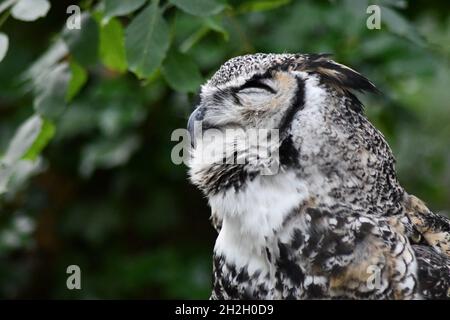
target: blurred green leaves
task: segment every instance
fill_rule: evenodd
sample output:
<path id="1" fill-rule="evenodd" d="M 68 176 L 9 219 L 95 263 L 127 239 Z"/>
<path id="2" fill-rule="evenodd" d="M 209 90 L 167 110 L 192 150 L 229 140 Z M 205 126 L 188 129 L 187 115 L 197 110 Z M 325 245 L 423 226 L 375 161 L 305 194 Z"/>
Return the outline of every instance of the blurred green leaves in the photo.
<path id="1" fill-rule="evenodd" d="M 126 52 L 125 50 L 124 33 L 122 25 L 117 19 L 113 18 L 107 22 L 102 24 L 100 28 L 100 59 L 104 65 L 111 69 L 119 72 L 123 72 L 127 69 Z"/>
<path id="2" fill-rule="evenodd" d="M 140 8 L 147 0 L 104 0 L 104 18 L 103 22 L 105 23 L 109 21 L 113 17 L 126 15 L 131 13 Z"/>
<path id="3" fill-rule="evenodd" d="M 252 1 L 248 1 L 244 2 L 239 6 L 237 7 L 236 12 L 239 13 L 255 12 L 260 11 L 272 10 L 285 5 L 289 4 L 292 0 L 254 0 Z"/>
<path id="4" fill-rule="evenodd" d="M 71 101 L 76 95 L 85 83 L 86 83 L 87 79 L 87 73 L 85 69 L 76 62 L 71 60 L 70 65 L 70 69 L 71 73 L 70 80 L 68 84 L 67 92 L 66 97 L 66 101 Z"/>
<path id="5" fill-rule="evenodd" d="M 207 16 L 217 14 L 221 12 L 225 7 L 225 5 L 217 0 L 168 0 L 173 4 L 179 8 L 187 13 L 198 16 Z"/>
<path id="6" fill-rule="evenodd" d="M 169 27 L 163 17 L 157 1 L 153 1 L 152 4 L 148 5 L 144 10 L 137 15 L 126 29 L 126 46 L 127 58 L 129 65 L 129 69 L 140 78 L 150 77 L 155 72 L 162 62 L 169 47 L 170 40 L 169 31 Z"/>
<path id="7" fill-rule="evenodd" d="M 162 72 L 164 76 L 171 88 L 177 91 L 184 92 L 196 92 L 202 83 L 203 79 L 201 75 L 197 65 L 192 58 L 185 54 L 182 54 L 173 50 L 169 54 L 165 60 L 162 68 Z"/>
<path id="8" fill-rule="evenodd" d="M 199 252 L 187 252 L 183 254 L 169 247 L 156 250 L 136 256 L 129 256 L 125 259 L 117 259 L 115 262 L 111 261 L 108 271 L 108 275 L 119 274 L 124 276 L 115 284 L 119 287 L 115 290 L 118 290 L 123 294 L 132 294 L 142 288 L 160 286 L 163 291 L 163 295 L 181 299 L 203 299 L 209 295 L 208 289 L 210 278 L 208 275 L 210 267 L 201 257 L 207 253 Z"/>
<path id="9" fill-rule="evenodd" d="M 0 62 L 3 60 L 7 52 L 9 44 L 9 39 L 7 35 L 3 33 L 0 33 Z"/>
<path id="10" fill-rule="evenodd" d="M 4 154 L 0 159 L 0 195 L 6 191 L 10 180 L 16 172 L 24 171 L 22 160 L 29 160 L 34 161 L 53 135 L 55 130 L 53 124 L 38 115 L 33 115 L 22 124 L 17 130 Z"/>
<path id="11" fill-rule="evenodd" d="M 22 158 L 33 161 L 36 160 L 39 155 L 44 148 L 52 138 L 55 132 L 55 127 L 52 122 L 44 119 L 41 119 L 39 134 L 35 137 L 32 145 L 28 149 L 25 153 Z"/>
<path id="12" fill-rule="evenodd" d="M 64 62 L 56 65 L 46 73 L 40 77 L 40 82 L 36 82 L 34 89 L 35 93 L 34 108 L 40 114 L 51 119 L 55 119 L 61 115 L 65 108 L 67 92 L 70 80 L 70 71 L 68 63 Z"/>
<path id="13" fill-rule="evenodd" d="M 398 35 L 406 38 L 418 45 L 424 46 L 425 44 L 421 36 L 417 32 L 417 31 L 411 23 L 399 14 L 394 10 L 388 7 L 382 6 L 382 20 L 391 31 L 392 32 Z"/>
<path id="14" fill-rule="evenodd" d="M 179 48 L 182 53 L 188 52 L 191 48 L 205 37 L 210 31 L 214 31 L 220 33 L 222 36 L 224 41 L 229 41 L 229 36 L 228 32 L 222 24 L 220 20 L 216 18 L 212 17 L 207 17 L 202 19 L 202 23 L 200 27 L 183 41 L 180 45 Z"/>
<path id="15" fill-rule="evenodd" d="M 129 135 L 112 139 L 95 141 L 91 144 L 86 145 L 82 152 L 82 158 L 80 166 L 80 174 L 85 177 L 91 175 L 94 170 L 98 168 L 108 169 L 125 164 L 129 159 L 132 154 L 136 151 L 140 144 L 140 137 L 133 135 Z"/>
<path id="16" fill-rule="evenodd" d="M 36 142 L 41 135 L 42 129 L 47 129 L 48 131 L 49 126 L 45 126 L 45 122 L 39 115 L 35 115 L 31 117 L 20 126 L 12 139 L 8 148 L 2 159 L 3 163 L 12 164 L 23 157 L 31 148 Z"/>
<path id="17" fill-rule="evenodd" d="M 26 21 L 33 21 L 37 19 L 46 15 L 50 8 L 50 3 L 46 0 L 20 0 L 12 7 L 11 15 L 15 18 L 19 20 Z"/>
<path id="18" fill-rule="evenodd" d="M 81 86 L 83 82 L 80 67 L 76 67 L 73 63 L 72 68 L 74 76 L 71 75 L 71 69 L 67 61 L 61 61 L 68 51 L 67 47 L 63 41 L 59 40 L 54 43 L 30 68 L 23 73 L 22 77 L 26 82 L 34 95 L 33 104 L 35 111 L 41 115 L 51 119 L 55 119 L 59 117 L 65 109 L 67 99 L 72 97 Z"/>
<path id="19" fill-rule="evenodd" d="M 66 29 L 63 33 L 63 38 L 67 45 L 71 54 L 82 66 L 89 66 L 97 62 L 99 47 L 99 31 L 98 24 L 91 15 L 87 13 L 83 13 L 81 17 L 81 29 Z"/>
<path id="20" fill-rule="evenodd" d="M 37 20 L 38 18 L 45 17 L 50 9 L 50 4 L 48 0 L 4 0 L 0 5 L 0 27 L 4 24 L 10 15 L 15 19 L 27 22 Z M 0 33 L 0 62 L 4 59 L 9 47 L 9 37 L 4 33 Z"/>

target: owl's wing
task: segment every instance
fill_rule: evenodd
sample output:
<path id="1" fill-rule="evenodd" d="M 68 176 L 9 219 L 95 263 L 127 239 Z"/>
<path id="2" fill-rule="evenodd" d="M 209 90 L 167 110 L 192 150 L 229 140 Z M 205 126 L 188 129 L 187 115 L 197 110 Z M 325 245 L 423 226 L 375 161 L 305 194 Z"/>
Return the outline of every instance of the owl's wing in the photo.
<path id="1" fill-rule="evenodd" d="M 294 219 L 299 219 L 297 223 L 293 222 L 294 227 L 292 242 L 282 243 L 280 247 L 280 259 L 277 263 L 280 267 L 283 274 L 288 276 L 282 283 L 295 282 L 302 268 L 306 271 L 311 280 L 304 280 L 303 287 L 308 297 L 322 296 L 316 293 L 320 288 L 320 283 L 323 278 L 326 283 L 323 295 L 330 294 L 334 297 L 365 299 L 408 299 L 415 298 L 417 287 L 416 263 L 413 249 L 408 241 L 407 236 L 393 226 L 388 218 L 372 216 L 360 213 L 347 206 L 335 205 L 328 208 L 307 208 Z M 289 292 L 282 291 L 282 298 L 289 297 Z M 293 268 L 296 264 L 300 268 Z"/>
<path id="2" fill-rule="evenodd" d="M 417 260 L 418 266 L 419 290 L 423 297 L 427 299 L 450 299 L 450 257 L 447 256 L 438 252 L 429 246 L 417 245 L 412 245 Z"/>
<path id="3" fill-rule="evenodd" d="M 431 246 L 450 257 L 450 219 L 435 213 L 431 212 L 421 200 L 414 196 L 409 196 L 407 204 L 407 213 L 414 227 L 423 237 L 426 242 Z"/>

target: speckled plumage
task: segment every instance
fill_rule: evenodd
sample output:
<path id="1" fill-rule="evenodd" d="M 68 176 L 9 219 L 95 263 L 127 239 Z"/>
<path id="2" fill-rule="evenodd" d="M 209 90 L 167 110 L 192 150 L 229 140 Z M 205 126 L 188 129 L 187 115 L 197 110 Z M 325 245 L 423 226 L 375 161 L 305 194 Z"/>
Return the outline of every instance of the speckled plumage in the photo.
<path id="1" fill-rule="evenodd" d="M 214 251 L 212 299 L 309 299 L 313 298 L 372 299 L 441 299 L 450 297 L 450 220 L 432 212 L 418 199 L 406 193 L 397 180 L 392 152 L 381 133 L 363 115 L 362 104 L 351 91 L 376 91 L 375 86 L 356 71 L 330 60 L 328 55 L 276 54 L 256 54 L 234 58 L 225 63 L 202 88 L 200 104 L 191 117 L 189 128 L 194 120 L 203 121 L 203 127 L 221 130 L 237 128 L 246 132 L 251 129 L 279 129 L 280 141 L 268 148 L 279 152 L 279 157 L 264 154 L 253 144 L 236 150 L 237 135 L 226 143 L 227 148 L 218 155 L 225 160 L 257 156 L 260 162 L 230 163 L 208 163 L 201 160 L 198 147 L 193 149 L 190 164 L 191 181 L 205 193 L 212 209 L 212 222 L 219 232 Z M 278 173 L 271 175 L 263 175 L 263 170 L 271 165 L 279 166 Z M 215 150 L 219 143 L 209 142 L 205 147 Z"/>

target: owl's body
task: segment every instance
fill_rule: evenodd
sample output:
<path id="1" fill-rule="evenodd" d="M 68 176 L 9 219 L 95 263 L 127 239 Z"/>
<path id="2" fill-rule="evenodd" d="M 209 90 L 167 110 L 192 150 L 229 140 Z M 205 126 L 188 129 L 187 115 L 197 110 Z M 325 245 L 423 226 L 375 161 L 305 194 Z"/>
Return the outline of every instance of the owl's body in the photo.
<path id="1" fill-rule="evenodd" d="M 239 146 L 239 134 L 226 139 L 225 145 L 214 140 L 202 141 L 201 137 L 194 137 L 204 148 L 194 147 L 190 166 L 191 180 L 207 195 L 212 211 L 212 221 L 219 233 L 214 250 L 214 264 L 213 299 L 293 299 L 328 298 L 397 299 L 447 298 L 450 294 L 450 221 L 429 211 L 420 200 L 406 193 L 397 181 L 392 153 L 380 132 L 373 127 L 363 114 L 361 104 L 350 90 L 375 90 L 374 85 L 355 71 L 328 59 L 326 55 L 257 54 L 235 58 L 227 62 L 202 89 L 200 105 L 190 119 L 190 130 L 194 121 L 203 121 L 203 127 L 230 132 L 254 129 L 275 129 L 279 131 L 279 140 L 269 145 L 270 152 L 264 152 L 253 142 Z M 206 149 L 215 151 L 217 162 L 205 161 L 199 153 Z M 266 167 L 277 167 L 276 173 L 266 174 Z M 229 161 L 243 158 L 257 160 L 243 162 Z"/>

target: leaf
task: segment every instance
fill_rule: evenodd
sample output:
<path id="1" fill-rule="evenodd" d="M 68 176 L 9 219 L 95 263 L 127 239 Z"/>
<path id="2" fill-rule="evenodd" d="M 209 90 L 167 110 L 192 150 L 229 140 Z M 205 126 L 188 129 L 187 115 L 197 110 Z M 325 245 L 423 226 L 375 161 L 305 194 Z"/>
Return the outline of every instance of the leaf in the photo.
<path id="1" fill-rule="evenodd" d="M 23 73 L 22 78 L 24 80 L 30 82 L 30 88 L 33 92 L 35 97 L 33 104 L 36 111 L 48 118 L 52 119 L 60 115 L 63 111 L 66 103 L 67 91 L 70 78 L 70 70 L 67 62 L 58 63 L 67 53 L 67 46 L 63 41 L 59 40 L 52 45 L 30 68 Z"/>
<path id="2" fill-rule="evenodd" d="M 70 79 L 67 90 L 66 99 L 67 102 L 71 101 L 76 95 L 86 82 L 87 80 L 87 73 L 85 69 L 74 61 L 70 61 L 70 68 L 71 74 Z"/>
<path id="3" fill-rule="evenodd" d="M 44 120 L 40 116 L 35 114 L 26 120 L 17 130 L 15 134 L 11 140 L 3 158 L 2 159 L 2 163 L 10 165 L 22 158 L 32 146 L 38 137 L 44 124 Z"/>
<path id="4" fill-rule="evenodd" d="M 229 35 L 226 29 L 222 25 L 220 21 L 211 17 L 206 17 L 208 18 L 204 18 L 203 25 L 196 31 L 184 40 L 181 44 L 179 48 L 182 53 L 186 53 L 188 51 L 212 30 L 221 34 L 224 40 L 228 42 Z"/>
<path id="5" fill-rule="evenodd" d="M 1 161 L 0 162 L 0 195 L 1 195 L 7 191 L 8 184 L 11 176 L 13 172 L 13 167 L 8 165 L 7 165 Z"/>
<path id="6" fill-rule="evenodd" d="M 422 38 L 417 32 L 413 25 L 412 25 L 403 17 L 395 11 L 387 7 L 383 6 L 381 10 L 381 20 L 386 24 L 390 31 L 398 35 L 406 38 L 416 44 L 422 46 L 425 44 Z"/>
<path id="7" fill-rule="evenodd" d="M 0 161 L 0 196 L 6 192 L 13 194 L 17 192 L 31 176 L 40 172 L 45 168 L 43 164 L 42 158 L 38 158 L 33 161 L 23 159 L 19 160 L 13 164 L 7 165 Z"/>
<path id="8" fill-rule="evenodd" d="M 245 2 L 239 6 L 236 10 L 236 12 L 241 13 L 251 12 L 262 11 L 272 10 L 285 5 L 289 4 L 292 0 L 255 0 L 251 1 Z"/>
<path id="9" fill-rule="evenodd" d="M 203 81 L 203 79 L 197 66 L 190 56 L 172 50 L 168 55 L 164 63 L 162 68 L 162 72 L 165 78 L 172 89 L 182 92 L 196 92 L 199 88 Z"/>
<path id="10" fill-rule="evenodd" d="M 46 0 L 19 0 L 13 7 L 11 11 L 12 16 L 18 20 L 27 21 L 33 21 L 38 19 L 38 18 L 46 16 L 46 15 L 50 8 L 50 3 Z"/>
<path id="11" fill-rule="evenodd" d="M 223 10 L 226 6 L 222 3 L 221 3 L 216 0 L 170 0 L 168 1 L 182 10 L 192 15 L 201 16 L 207 16 L 217 14 Z"/>
<path id="12" fill-rule="evenodd" d="M 124 72 L 127 68 L 126 53 L 125 49 L 124 36 L 124 32 L 121 24 L 118 20 L 113 18 L 105 24 L 101 26 L 100 31 L 100 58 L 104 65 L 113 70 L 120 72 Z"/>
<path id="13" fill-rule="evenodd" d="M 99 45 L 99 30 L 96 22 L 89 13 L 84 12 L 81 16 L 81 29 L 65 29 L 63 33 L 63 38 L 68 47 L 70 52 L 79 63 L 84 66 L 89 66 L 97 62 Z"/>
<path id="14" fill-rule="evenodd" d="M 352 0 L 343 0 L 342 3 L 343 7 L 357 19 L 362 20 L 360 21 L 367 19 L 367 17 L 361 13 L 365 13 L 369 5 L 368 0 L 360 0 L 356 1 Z"/>
<path id="15" fill-rule="evenodd" d="M 52 123 L 36 114 L 26 120 L 17 130 L 10 142 L 5 154 L 0 162 L 0 195 L 11 189 L 11 187 L 16 188 L 24 182 L 27 177 L 36 172 L 41 168 L 41 163 L 35 160 L 38 158 L 39 154 L 53 136 L 54 134 L 54 127 Z"/>
<path id="16" fill-rule="evenodd" d="M 6 10 L 18 1 L 19 0 L 4 0 L 0 5 L 0 13 L 4 12 Z"/>
<path id="17" fill-rule="evenodd" d="M 47 118 L 52 119 L 59 117 L 62 113 L 66 104 L 67 91 L 70 79 L 70 74 L 69 67 L 66 61 L 55 66 L 47 73 L 40 77 L 42 82 L 34 87 L 35 94 L 34 107 L 37 112 Z"/>
<path id="18" fill-rule="evenodd" d="M 185 53 L 187 52 L 196 44 L 209 33 L 211 29 L 208 26 L 204 25 L 203 26 L 193 33 L 182 42 L 179 48 L 180 52 Z"/>
<path id="19" fill-rule="evenodd" d="M 122 137 L 112 139 L 107 140 L 103 139 L 88 145 L 84 149 L 82 153 L 82 158 L 80 166 L 80 173 L 84 176 L 90 176 L 96 168 L 102 168 L 106 169 L 111 168 L 125 164 L 140 145 L 140 138 L 135 135 L 131 135 Z"/>
<path id="20" fill-rule="evenodd" d="M 224 40 L 227 41 L 229 40 L 229 36 L 228 32 L 222 24 L 222 23 L 220 20 L 216 19 L 213 18 L 215 17 L 207 17 L 209 18 L 205 18 L 205 25 L 211 29 L 212 30 L 221 34 Z"/>
<path id="21" fill-rule="evenodd" d="M 126 15 L 133 12 L 141 7 L 147 0 L 105 0 L 104 16 L 102 23 L 106 23 L 113 17 Z"/>
<path id="22" fill-rule="evenodd" d="M 43 124 L 42 122 L 39 135 L 35 138 L 34 142 L 23 156 L 22 159 L 28 160 L 32 160 L 32 161 L 36 160 L 39 155 L 44 148 L 53 137 L 55 132 L 55 126 L 49 120 L 43 119 Z"/>
<path id="23" fill-rule="evenodd" d="M 3 33 L 0 33 L 0 62 L 3 60 L 6 55 L 8 49 L 9 43 L 9 39 L 7 35 Z"/>
<path id="24" fill-rule="evenodd" d="M 161 64 L 170 45 L 169 28 L 162 15 L 160 8 L 158 8 L 157 2 L 153 2 L 135 17 L 126 30 L 126 54 L 129 65 L 129 70 L 136 74 L 139 78 L 143 78 L 151 76 Z"/>
<path id="25" fill-rule="evenodd" d="M 37 86 L 42 83 L 41 77 L 48 72 L 48 70 L 55 66 L 68 52 L 67 46 L 64 41 L 58 40 L 36 61 L 26 70 L 22 76 L 22 79 L 32 81 L 33 85 Z"/>
<path id="26" fill-rule="evenodd" d="M 408 6 L 408 4 L 406 0 L 379 0 L 379 3 L 382 5 L 386 6 L 395 7 L 401 9 L 406 9 Z M 378 3 L 373 3 L 376 4 Z"/>

